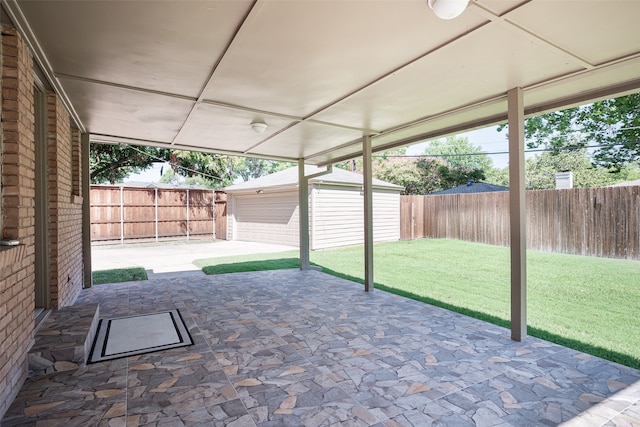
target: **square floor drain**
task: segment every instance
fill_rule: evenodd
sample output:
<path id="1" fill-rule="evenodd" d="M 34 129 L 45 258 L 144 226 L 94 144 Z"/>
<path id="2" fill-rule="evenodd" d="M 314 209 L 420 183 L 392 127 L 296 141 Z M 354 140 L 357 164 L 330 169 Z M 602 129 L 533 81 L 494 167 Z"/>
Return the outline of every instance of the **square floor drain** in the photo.
<path id="1" fill-rule="evenodd" d="M 97 362 L 185 346 L 192 345 L 193 341 L 179 311 L 177 309 L 164 312 L 100 320 L 91 354 L 89 358 L 89 363 Z"/>

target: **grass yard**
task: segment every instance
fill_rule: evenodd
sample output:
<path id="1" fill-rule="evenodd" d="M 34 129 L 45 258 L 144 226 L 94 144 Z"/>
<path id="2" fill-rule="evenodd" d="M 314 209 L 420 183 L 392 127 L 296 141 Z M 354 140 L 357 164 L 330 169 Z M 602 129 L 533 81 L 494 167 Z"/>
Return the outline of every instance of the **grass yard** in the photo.
<path id="1" fill-rule="evenodd" d="M 147 275 L 145 269 L 141 267 L 135 267 L 131 268 L 102 270 L 92 272 L 92 284 L 95 285 L 113 283 L 119 283 L 123 282 L 147 280 Z"/>
<path id="2" fill-rule="evenodd" d="M 640 262 L 528 251 L 528 322 L 529 334 L 601 357 L 640 369 L 640 329 L 637 324 L 640 308 Z M 378 288 L 403 295 L 507 327 L 509 326 L 509 248 L 445 239 L 420 239 L 374 245 L 374 278 Z M 195 262 L 208 274 L 242 271 L 282 268 L 296 268 L 298 264 L 298 251 L 291 252 L 200 260 Z M 364 266 L 362 246 L 311 252 L 311 263 L 322 267 L 324 272 L 362 283 Z"/>

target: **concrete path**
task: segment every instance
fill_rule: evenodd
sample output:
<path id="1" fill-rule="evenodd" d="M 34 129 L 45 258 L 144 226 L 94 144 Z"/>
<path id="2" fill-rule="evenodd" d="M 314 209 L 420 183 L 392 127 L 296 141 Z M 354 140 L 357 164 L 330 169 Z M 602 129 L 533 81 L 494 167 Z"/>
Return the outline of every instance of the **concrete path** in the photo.
<path id="1" fill-rule="evenodd" d="M 235 241 L 204 241 L 193 240 L 189 241 L 172 241 L 156 243 L 131 243 L 107 245 L 102 243 L 92 246 L 92 271 L 121 268 L 136 267 L 144 267 L 151 279 L 160 273 L 164 276 L 175 275 L 204 275 L 199 268 L 192 262 L 197 259 L 259 253 L 269 253 L 296 250 L 296 247 L 280 245 Z"/>

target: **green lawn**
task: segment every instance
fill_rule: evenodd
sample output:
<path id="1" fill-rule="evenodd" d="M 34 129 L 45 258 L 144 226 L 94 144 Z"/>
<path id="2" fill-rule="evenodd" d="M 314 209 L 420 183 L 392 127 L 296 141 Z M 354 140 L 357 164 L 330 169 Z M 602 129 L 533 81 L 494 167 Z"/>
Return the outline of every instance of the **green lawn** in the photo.
<path id="1" fill-rule="evenodd" d="M 640 262 L 528 251 L 527 263 L 528 285 L 528 322 L 530 334 L 636 368 L 640 368 L 640 330 L 638 323 L 640 308 Z M 509 252 L 508 248 L 444 239 L 421 239 L 421 240 L 376 244 L 374 248 L 374 274 L 376 287 L 459 312 L 504 326 L 509 327 Z M 248 270 L 239 268 L 250 266 L 254 270 L 281 268 L 297 268 L 298 251 L 292 252 L 201 260 L 195 262 L 209 274 Z M 328 273 L 362 283 L 364 266 L 362 246 L 311 252 L 311 261 Z M 217 272 L 206 266 L 217 266 Z"/>
<path id="2" fill-rule="evenodd" d="M 105 270 L 101 270 L 92 272 L 92 284 L 94 285 L 135 281 L 147 280 L 147 275 L 145 269 L 141 267 L 134 267 L 130 268 L 117 269 Z"/>

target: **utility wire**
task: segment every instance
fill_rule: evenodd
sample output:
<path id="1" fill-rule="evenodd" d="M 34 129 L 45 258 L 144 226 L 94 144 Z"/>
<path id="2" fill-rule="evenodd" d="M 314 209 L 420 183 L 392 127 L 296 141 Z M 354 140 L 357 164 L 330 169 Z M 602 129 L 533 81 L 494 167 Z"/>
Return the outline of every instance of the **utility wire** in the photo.
<path id="1" fill-rule="evenodd" d="M 494 152 L 483 152 L 465 153 L 443 154 L 429 154 L 407 155 L 374 155 L 371 157 L 380 158 L 412 158 L 435 157 L 454 157 L 469 156 L 492 155 L 500 155 L 509 154 L 509 151 L 496 151 Z M 609 147 L 631 145 L 639 145 L 640 142 L 624 142 L 626 143 L 602 144 L 583 146 L 578 145 L 553 148 L 530 149 L 523 152 L 527 153 L 558 151 L 584 149 Z"/>
<path id="2" fill-rule="evenodd" d="M 173 167 L 177 168 L 198 174 L 205 177 L 221 181 L 225 181 L 222 178 L 208 174 L 203 172 L 188 168 L 182 166 L 162 158 L 142 151 L 131 145 L 129 147 L 141 154 L 142 154 L 160 161 L 169 163 Z"/>

